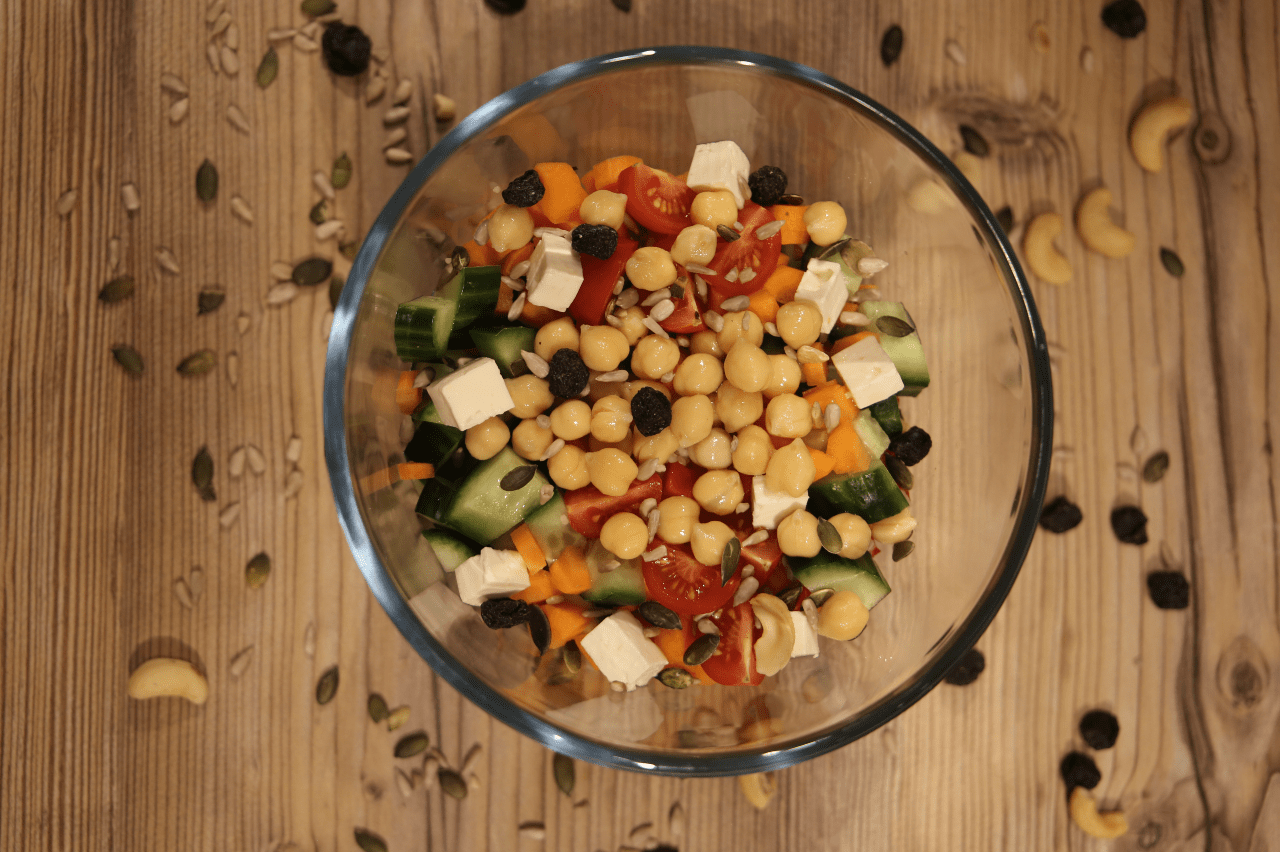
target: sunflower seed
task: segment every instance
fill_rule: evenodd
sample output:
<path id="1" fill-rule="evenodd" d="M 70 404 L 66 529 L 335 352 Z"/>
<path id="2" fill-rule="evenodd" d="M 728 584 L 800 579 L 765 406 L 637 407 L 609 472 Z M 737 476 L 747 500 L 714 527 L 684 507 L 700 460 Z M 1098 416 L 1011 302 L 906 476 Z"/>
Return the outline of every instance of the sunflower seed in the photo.
<path id="1" fill-rule="evenodd" d="M 437 772 L 437 778 L 442 791 L 456 799 L 461 800 L 466 798 L 468 791 L 467 784 L 460 774 L 451 769 L 442 767 Z"/>
<path id="2" fill-rule="evenodd" d="M 226 372 L 229 384 L 234 388 L 238 385 L 239 371 L 239 354 L 235 351 L 229 351 L 226 357 Z"/>
<path id="3" fill-rule="evenodd" d="M 394 750 L 395 758 L 410 758 L 420 754 L 430 745 L 429 736 L 422 730 L 402 737 L 396 744 Z"/>
<path id="4" fill-rule="evenodd" d="M 286 500 L 297 495 L 301 490 L 304 484 L 304 477 L 301 471 L 295 468 L 289 472 L 286 477 L 282 495 Z"/>
<path id="5" fill-rule="evenodd" d="M 375 102 L 382 97 L 385 92 L 387 84 L 387 79 L 379 75 L 374 75 L 370 79 L 365 92 L 365 101 L 367 105 Z"/>
<path id="6" fill-rule="evenodd" d="M 545 824 L 538 822 L 528 822 L 520 825 L 518 829 L 519 834 L 523 837 L 533 841 L 543 841 L 546 837 Z"/>
<path id="7" fill-rule="evenodd" d="M 575 768 L 572 759 L 559 753 L 553 753 L 552 770 L 557 786 L 566 796 L 572 796 L 575 784 Z"/>
<path id="8" fill-rule="evenodd" d="M 359 848 L 367 853 L 386 853 L 389 849 L 385 841 L 379 836 L 367 830 L 357 828 L 354 831 L 355 840 Z"/>
<path id="9" fill-rule="evenodd" d="M 595 377 L 594 381 L 605 383 L 609 383 L 620 382 L 626 380 L 629 374 L 626 370 L 614 370 L 601 373 Z"/>
<path id="10" fill-rule="evenodd" d="M 316 226 L 315 231 L 315 239 L 320 242 L 336 238 L 345 233 L 345 226 L 342 221 L 335 219 L 330 219 Z"/>
<path id="11" fill-rule="evenodd" d="M 232 213 L 246 223 L 249 224 L 254 224 L 254 215 L 251 209 L 241 196 L 234 194 L 230 200 L 230 206 Z"/>
<path id="12" fill-rule="evenodd" d="M 279 65 L 279 58 L 273 46 L 269 46 L 259 63 L 255 76 L 255 80 L 258 87 L 264 89 L 271 85 L 278 75 Z"/>
<path id="13" fill-rule="evenodd" d="M 1168 273 L 1175 277 L 1179 277 L 1183 276 L 1185 269 L 1184 265 L 1177 253 L 1170 249 L 1162 247 L 1160 250 L 1160 259 L 1162 264 Z"/>
<path id="14" fill-rule="evenodd" d="M 401 706 L 390 711 L 386 718 L 388 731 L 394 731 L 403 725 L 409 718 L 411 711 L 410 706 Z"/>
<path id="15" fill-rule="evenodd" d="M 549 373 L 549 365 L 547 361 L 540 356 L 533 352 L 526 351 L 522 351 L 521 354 L 526 365 L 534 376 L 538 378 L 546 378 Z"/>
<path id="16" fill-rule="evenodd" d="M 270 288 L 266 296 L 266 304 L 271 307 L 278 307 L 289 303 L 297 296 L 299 289 L 297 285 L 292 282 L 283 282 Z"/>
<path id="17" fill-rule="evenodd" d="M 193 484 L 203 500 L 208 501 L 217 500 L 212 484 L 214 469 L 214 464 L 206 446 L 202 446 L 193 459 L 191 473 Z"/>
<path id="18" fill-rule="evenodd" d="M 717 649 L 720 641 L 719 633 L 705 633 L 689 645 L 683 656 L 683 661 L 686 665 L 693 666 L 705 663 Z"/>
<path id="19" fill-rule="evenodd" d="M 760 240 L 766 240 L 779 233 L 784 224 L 781 220 L 776 220 L 765 224 L 756 229 L 755 233 L 755 237 Z M 698 270 L 690 270 L 696 272 Z"/>
<path id="20" fill-rule="evenodd" d="M 271 560 L 265 552 L 260 552 L 251 558 L 246 564 L 245 575 L 249 588 L 254 589 L 261 587 L 269 577 L 271 569 Z"/>
<path id="21" fill-rule="evenodd" d="M 641 554 L 642 561 L 652 562 L 666 558 L 668 551 L 666 544 L 659 544 L 658 546 Z"/>
<path id="22" fill-rule="evenodd" d="M 669 339 L 670 335 L 660 325 L 656 320 L 649 316 L 643 318 L 643 325 L 647 328 L 654 334 L 660 337 Z"/>
<path id="23" fill-rule="evenodd" d="M 830 357 L 825 353 L 815 347 L 808 345 L 802 345 L 796 352 L 796 360 L 801 364 L 808 364 L 823 363 L 829 361 Z"/>
<path id="24" fill-rule="evenodd" d="M 734 606 L 747 602 L 759 590 L 759 580 L 752 576 L 748 576 L 743 579 L 741 584 L 735 593 L 732 600 Z"/>
<path id="25" fill-rule="evenodd" d="M 313 658 L 315 653 L 315 641 L 316 631 L 314 622 L 309 622 L 304 632 L 303 642 L 304 654 L 309 658 Z"/>
<path id="26" fill-rule="evenodd" d="M 864 257 L 857 262 L 857 272 L 863 279 L 872 277 L 888 267 L 888 262 L 882 259 L 873 257 Z"/>
<path id="27" fill-rule="evenodd" d="M 532 464 L 514 469 L 501 478 L 499 485 L 505 491 L 516 491 L 526 486 L 532 479 L 538 468 Z"/>
<path id="28" fill-rule="evenodd" d="M 78 196 L 78 191 L 74 188 L 68 190 L 61 195 L 56 203 L 55 210 L 58 216 L 63 217 L 68 216 L 75 207 Z"/>
<path id="29" fill-rule="evenodd" d="M 883 35 L 880 46 L 880 56 L 883 64 L 887 67 L 891 66 L 900 57 L 903 46 L 903 29 L 896 24 L 889 27 Z"/>
<path id="30" fill-rule="evenodd" d="M 414 89 L 412 81 L 406 77 L 400 81 L 396 89 L 392 100 L 395 105 L 402 105 L 406 103 L 411 99 Z"/>
<path id="31" fill-rule="evenodd" d="M 720 307 L 721 311 L 732 312 L 744 311 L 750 306 L 750 300 L 748 296 L 735 296 L 723 301 Z"/>
<path id="32" fill-rule="evenodd" d="M 814 607 L 820 607 L 834 594 L 834 590 L 829 588 L 821 588 L 811 592 L 808 602 L 812 602 Z"/>
<path id="33" fill-rule="evenodd" d="M 238 519 L 240 512 L 240 503 L 232 503 L 225 506 L 219 515 L 219 524 L 224 529 L 230 528 Z"/>
<path id="34" fill-rule="evenodd" d="M 818 537 L 823 548 L 830 553 L 837 554 L 844 548 L 842 536 L 832 522 L 824 518 L 819 518 L 817 528 Z"/>
<path id="35" fill-rule="evenodd" d="M 249 470 L 256 475 L 260 475 L 264 473 L 266 469 L 266 465 L 265 458 L 262 451 L 255 445 L 250 444 L 245 446 L 246 458 Z"/>
<path id="36" fill-rule="evenodd" d="M 301 286 L 312 286 L 320 284 L 329 279 L 332 273 L 332 265 L 330 261 L 319 257 L 312 257 L 301 262 L 294 267 L 292 274 L 293 282 Z"/>
<path id="37" fill-rule="evenodd" d="M 892 316 L 883 316 L 876 319 L 875 324 L 879 331 L 883 334 L 898 338 L 907 336 L 913 333 L 915 330 L 913 326 L 900 318 Z"/>
<path id="38" fill-rule="evenodd" d="M 233 19 L 230 12 L 224 9 L 216 18 L 213 23 L 211 32 L 211 36 L 217 36 L 224 32 L 231 23 Z"/>
<path id="39" fill-rule="evenodd" d="M 406 799 L 411 796 L 414 786 L 414 781 L 400 769 L 397 767 L 395 777 L 396 785 L 402 796 Z"/>
<path id="40" fill-rule="evenodd" d="M 224 44 L 234 50 L 238 50 L 239 44 L 239 32 L 238 27 L 233 20 L 227 28 L 224 35 Z"/>
<path id="41" fill-rule="evenodd" d="M 522 313 L 526 303 L 526 293 L 521 293 L 514 299 L 512 304 L 507 313 L 507 319 L 513 321 L 517 319 Z"/>
<path id="42" fill-rule="evenodd" d="M 136 212 L 140 207 L 140 199 L 138 190 L 135 184 L 131 182 L 127 182 L 121 186 L 121 201 L 127 212 Z"/>
<path id="43" fill-rule="evenodd" d="M 299 32 L 292 37 L 292 43 L 295 49 L 305 52 L 316 52 L 319 48 L 318 42 Z"/>
<path id="44" fill-rule="evenodd" d="M 111 280 L 101 289 L 98 295 L 99 300 L 105 304 L 114 304 L 122 301 L 132 296 L 135 290 L 135 280 L 130 276 L 122 276 Z"/>
<path id="45" fill-rule="evenodd" d="M 246 134 L 250 134 L 251 128 L 248 119 L 240 108 L 234 104 L 230 104 L 227 109 L 227 118 L 229 123 L 238 130 Z"/>
<path id="46" fill-rule="evenodd" d="M 300 459 L 302 448 L 302 441 L 299 436 L 293 435 L 287 442 L 285 452 L 285 458 L 288 462 L 295 463 Z"/>
<path id="47" fill-rule="evenodd" d="M 1150 484 L 1158 483 L 1165 475 L 1170 465 L 1170 455 L 1165 451 L 1158 451 L 1149 458 L 1143 467 L 1142 476 L 1144 481 Z"/>
<path id="48" fill-rule="evenodd" d="M 388 148 L 385 152 L 385 157 L 389 163 L 397 165 L 413 162 L 414 158 L 411 152 L 399 147 Z"/>
<path id="49" fill-rule="evenodd" d="M 160 246 L 155 249 L 154 255 L 157 265 L 163 270 L 174 275 L 179 275 L 181 271 L 175 256 L 171 250 L 166 247 Z"/>
<path id="50" fill-rule="evenodd" d="M 194 604 L 189 587 L 185 579 L 178 578 L 174 581 L 173 588 L 174 595 L 182 605 L 188 609 L 194 609 Z"/>
<path id="51" fill-rule="evenodd" d="M 313 173 L 312 180 L 315 187 L 325 199 L 333 200 L 337 197 L 328 175 L 318 170 Z"/>
<path id="52" fill-rule="evenodd" d="M 177 371 L 184 376 L 198 376 L 206 374 L 216 367 L 216 356 L 212 350 L 205 349 L 196 352 L 183 359 L 177 367 Z"/>
<path id="53" fill-rule="evenodd" d="M 456 102 L 447 95 L 437 93 L 433 95 L 433 109 L 435 116 L 435 120 L 442 123 L 452 121 L 456 115 Z"/>
<path id="54" fill-rule="evenodd" d="M 741 552 L 741 542 L 736 536 L 731 538 L 724 547 L 721 560 L 722 586 L 726 585 L 728 580 L 732 578 L 737 569 Z"/>
<path id="55" fill-rule="evenodd" d="M 963 49 L 959 43 L 952 39 L 948 39 L 944 45 L 944 52 L 949 59 L 958 65 L 963 66 L 967 64 L 967 58 Z"/>
<path id="56" fill-rule="evenodd" d="M 310 17 L 317 17 L 328 14 L 336 9 L 336 3 L 332 0 L 302 0 L 300 7 L 302 13 Z"/>
<path id="57" fill-rule="evenodd" d="M 384 125 L 390 126 L 404 122 L 410 116 L 410 108 L 402 106 L 400 107 L 394 107 L 386 112 L 382 118 Z"/>
<path id="58" fill-rule="evenodd" d="M 345 151 L 334 162 L 332 167 L 331 184 L 335 189 L 341 189 L 347 186 L 351 179 L 353 166 L 351 160 Z"/>
<path id="59" fill-rule="evenodd" d="M 664 629 L 678 630 L 683 626 L 680 617 L 673 611 L 658 602 L 649 600 L 642 603 L 637 609 L 638 615 L 653 626 Z"/>
<path id="60" fill-rule="evenodd" d="M 224 11 L 226 4 L 226 0 L 214 0 L 208 5 L 205 16 L 205 24 L 213 24 Z"/>
<path id="61" fill-rule="evenodd" d="M 252 660 L 254 650 L 254 646 L 250 645 L 239 652 L 231 658 L 229 665 L 229 673 L 232 679 L 237 679 L 242 676 L 249 666 Z"/>
<path id="62" fill-rule="evenodd" d="M 892 561 L 897 562 L 904 559 L 912 553 L 915 547 L 915 542 L 909 539 L 894 544 L 892 551 Z"/>
<path id="63" fill-rule="evenodd" d="M 385 139 L 382 147 L 385 149 L 398 146 L 399 144 L 407 139 L 407 129 L 402 125 L 391 130 Z"/>
<path id="64" fill-rule="evenodd" d="M 216 75 L 221 72 L 221 68 L 218 48 L 216 43 L 212 42 L 207 43 L 205 48 L 206 58 L 210 66 L 212 72 Z"/>
<path id="65" fill-rule="evenodd" d="M 239 65 L 238 53 L 234 49 L 229 46 L 224 44 L 221 49 L 219 56 L 222 69 L 229 76 L 234 76 L 238 75 Z"/>
<path id="66" fill-rule="evenodd" d="M 674 313 L 675 307 L 674 303 L 669 299 L 664 299 L 655 305 L 650 312 L 650 317 L 659 322 L 667 319 Z"/>

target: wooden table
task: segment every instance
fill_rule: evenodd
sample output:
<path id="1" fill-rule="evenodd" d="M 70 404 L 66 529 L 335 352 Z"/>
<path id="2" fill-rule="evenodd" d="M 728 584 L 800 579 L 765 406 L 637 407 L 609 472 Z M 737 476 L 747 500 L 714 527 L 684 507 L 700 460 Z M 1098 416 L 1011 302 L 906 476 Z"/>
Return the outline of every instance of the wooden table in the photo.
<path id="1" fill-rule="evenodd" d="M 296 0 L 229 0 L 239 74 L 211 71 L 205 3 L 14 0 L 0 10 L 5 57 L 0 77 L 0 270 L 4 502 L 0 517 L 0 842 L 6 848 L 351 848 L 364 827 L 394 848 L 609 849 L 667 843 L 684 848 L 1106 848 L 1071 824 L 1056 768 L 1085 709 L 1110 708 L 1122 723 L 1117 746 L 1098 754 L 1101 804 L 1125 809 L 1132 830 L 1115 845 L 1148 849 L 1280 847 L 1280 621 L 1273 430 L 1280 421 L 1280 164 L 1267 141 L 1280 138 L 1277 5 L 1263 1 L 1147 2 L 1147 32 L 1127 42 L 1102 27 L 1098 1 L 925 3 L 636 0 L 629 14 L 605 0 L 531 0 L 523 13 L 501 18 L 477 0 L 337 0 L 341 12 L 371 34 L 391 86 L 375 105 L 287 38 L 277 43 L 279 77 L 264 91 L 253 80 L 271 30 L 303 26 Z M 370 597 L 337 524 L 322 453 L 321 383 L 330 305 L 323 288 L 268 308 L 272 262 L 338 253 L 335 240 L 318 242 L 306 214 L 319 197 L 311 176 L 347 151 L 355 173 L 329 210 L 358 239 L 407 170 L 383 159 L 384 116 L 399 80 L 411 81 L 407 149 L 419 157 L 439 136 L 429 96 L 446 93 L 464 114 L 508 87 L 566 61 L 631 46 L 691 42 L 748 48 L 805 62 L 866 92 L 923 129 L 947 152 L 960 150 L 959 123 L 976 126 L 993 146 L 975 181 L 994 209 L 1009 204 L 1019 224 L 1044 209 L 1069 214 L 1084 188 L 1104 182 L 1139 246 L 1125 261 L 1087 253 L 1073 232 L 1058 238 L 1076 273 L 1066 287 L 1031 281 L 1052 348 L 1057 412 L 1052 496 L 1063 492 L 1082 507 L 1085 523 L 1065 535 L 1040 534 L 1005 607 L 980 643 L 988 668 L 971 687 L 941 686 L 895 722 L 845 749 L 779 774 L 775 801 L 757 813 L 730 779 L 673 780 L 579 766 L 572 798 L 555 788 L 548 751 L 489 719 L 431 673 Z M 1143 173 L 1125 145 L 1129 119 L 1150 97 L 1175 91 L 1192 99 L 1199 123 L 1171 141 L 1165 172 Z M 126 699 L 125 680 L 138 661 L 163 652 L 193 658 L 209 673 L 208 704 Z M 462 802 L 399 772 L 417 765 L 392 758 L 396 737 L 417 729 L 479 781 Z M 1149 603 L 1143 575 L 1164 560 L 1191 577 L 1191 609 L 1162 612 Z M 1147 511 L 1151 544 L 1119 544 L 1106 521 L 1113 505 L 1135 500 Z M 366 719 L 370 690 L 412 710 L 396 735 Z M 213 457 L 215 500 L 203 502 L 191 483 L 192 460 L 203 446 Z M 215 203 L 195 199 L 195 170 L 208 157 L 221 176 Z M 887 69 L 878 56 L 882 33 L 895 22 L 906 32 L 901 60 Z M 97 296 L 106 281 L 128 273 L 138 282 L 133 298 L 107 306 Z M 247 590 L 242 569 L 260 551 L 272 558 L 268 588 Z M 205 347 L 218 359 L 211 374 L 184 378 L 174 367 Z M 1161 483 L 1143 484 L 1136 470 L 1159 449 L 1172 459 Z M 331 705 L 316 706 L 316 681 L 336 664 L 341 684 Z M 135 346 L 146 372 L 132 377 L 111 356 L 119 344 Z M 198 317 L 197 293 L 211 287 L 226 293 L 220 308 Z M 1186 273 L 1174 278 L 1159 262 L 1159 247 L 1175 249 Z M 189 95 L 162 88 L 163 73 L 177 75 Z"/>

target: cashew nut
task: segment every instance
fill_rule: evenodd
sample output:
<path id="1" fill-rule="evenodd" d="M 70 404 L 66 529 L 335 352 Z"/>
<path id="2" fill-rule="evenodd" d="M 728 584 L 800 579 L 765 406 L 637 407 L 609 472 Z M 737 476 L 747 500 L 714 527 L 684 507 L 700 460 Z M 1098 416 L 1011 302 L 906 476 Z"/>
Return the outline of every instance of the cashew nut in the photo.
<path id="1" fill-rule="evenodd" d="M 1191 103 L 1183 97 L 1171 97 L 1150 103 L 1137 114 L 1130 128 L 1130 146 L 1136 160 L 1143 169 L 1150 172 L 1160 172 L 1164 163 L 1164 143 L 1168 134 L 1184 126 L 1191 120 L 1193 112 Z"/>
<path id="2" fill-rule="evenodd" d="M 1072 271 L 1069 261 L 1053 246 L 1053 239 L 1063 230 L 1063 219 L 1058 213 L 1046 212 L 1037 216 L 1026 225 L 1023 241 L 1023 250 L 1028 266 L 1036 276 L 1050 283 L 1061 285 L 1070 280 Z"/>
<path id="3" fill-rule="evenodd" d="M 755 642 L 756 670 L 766 676 L 775 674 L 788 663 L 794 650 L 795 632 L 788 608 L 778 597 L 767 594 L 753 596 L 750 602 L 755 617 L 762 625 L 762 636 Z"/>
<path id="4" fill-rule="evenodd" d="M 899 513 L 871 524 L 870 529 L 872 536 L 876 541 L 886 544 L 894 544 L 904 541 L 910 537 L 918 524 L 918 520 L 914 518 L 911 508 L 907 507 Z"/>
<path id="5" fill-rule="evenodd" d="M 1109 209 L 1113 194 L 1106 187 L 1098 187 L 1083 196 L 1077 206 L 1075 218 L 1077 230 L 1086 246 L 1090 249 L 1111 258 L 1124 258 L 1134 251 L 1136 243 L 1134 235 L 1110 220 Z"/>
<path id="6" fill-rule="evenodd" d="M 1091 836 L 1101 839 L 1114 839 L 1128 832 L 1127 819 L 1123 811 L 1098 812 L 1096 802 L 1088 790 L 1082 787 L 1075 787 L 1070 796 L 1069 807 L 1072 818 L 1079 828 Z"/>
<path id="7" fill-rule="evenodd" d="M 202 704 L 207 700 L 209 690 L 206 678 L 188 661 L 171 658 L 153 658 L 142 663 L 129 677 L 127 688 L 128 695 L 136 700 L 167 696 L 180 697 L 197 704 Z"/>
<path id="8" fill-rule="evenodd" d="M 764 810 L 776 792 L 777 788 L 774 772 L 764 772 L 739 776 L 738 779 L 741 790 L 750 803 L 758 810 Z"/>

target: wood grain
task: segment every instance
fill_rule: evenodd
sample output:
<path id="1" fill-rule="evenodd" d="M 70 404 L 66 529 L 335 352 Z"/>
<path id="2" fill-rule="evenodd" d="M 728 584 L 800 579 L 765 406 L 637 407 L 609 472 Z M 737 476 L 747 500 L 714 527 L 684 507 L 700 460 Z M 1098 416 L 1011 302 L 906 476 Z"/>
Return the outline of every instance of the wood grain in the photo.
<path id="1" fill-rule="evenodd" d="M 280 77 L 264 91 L 252 80 L 269 29 L 304 25 L 294 0 L 229 1 L 240 40 L 238 76 L 210 72 L 204 0 L 0 4 L 0 171 L 0 353 L 4 357 L 0 604 L 0 847 L 19 848 L 354 848 L 357 826 L 379 834 L 394 849 L 611 849 L 667 843 L 686 849 L 1103 848 L 1070 823 L 1056 767 L 1084 710 L 1104 706 L 1122 722 L 1116 748 L 1098 754 L 1101 804 L 1127 810 L 1131 830 L 1118 847 L 1276 849 L 1280 740 L 1280 602 L 1273 424 L 1280 423 L 1280 254 L 1280 163 L 1270 153 L 1280 130 L 1276 4 L 1243 0 L 1147 3 L 1148 29 L 1128 42 L 1103 29 L 1095 2 L 894 3 L 638 0 L 628 15 L 604 0 L 533 0 L 515 17 L 497 17 L 478 0 L 340 0 L 341 11 L 389 51 L 388 77 L 414 82 L 408 145 L 419 157 L 444 131 L 424 108 L 433 92 L 448 93 L 463 115 L 505 89 L 561 63 L 624 47 L 685 42 L 741 47 L 795 59 L 848 82 L 906 117 L 949 153 L 960 149 L 959 123 L 973 124 L 993 145 L 975 182 L 994 208 L 1009 204 L 1018 222 L 1049 208 L 1067 215 L 1085 188 L 1105 183 L 1140 249 L 1121 262 L 1088 255 L 1072 233 L 1058 238 L 1076 277 L 1061 289 L 1031 281 L 1053 353 L 1057 418 L 1053 485 L 1083 507 L 1085 523 L 1065 535 L 1040 534 L 1004 609 L 981 641 L 987 672 L 969 688 L 940 687 L 896 721 L 849 747 L 778 775 L 779 792 L 767 811 L 753 811 L 732 779 L 674 780 L 579 766 L 572 798 L 555 788 L 548 751 L 489 719 L 430 672 L 371 599 L 338 528 L 322 457 L 321 384 L 330 304 L 323 287 L 277 309 L 265 306 L 272 262 L 339 256 L 334 242 L 317 243 L 305 213 L 317 199 L 311 176 L 348 151 L 356 174 L 331 207 L 357 239 L 407 171 L 382 159 L 386 97 L 369 107 L 356 84 L 331 79 L 316 55 L 279 43 Z M 1142 173 L 1124 144 L 1130 117 L 1150 96 L 1177 91 L 1194 102 L 1198 124 L 1172 139 L 1166 172 Z M 159 652 L 191 658 L 209 675 L 208 705 L 128 701 L 123 684 L 136 662 Z M 446 797 L 428 773 L 405 796 L 395 777 L 440 764 L 392 757 L 398 738 L 424 730 L 446 765 L 458 767 L 476 744 L 475 785 L 463 802 Z M 1158 611 L 1148 601 L 1144 574 L 1165 562 L 1187 573 L 1194 588 L 1189 611 Z M 1118 544 L 1106 519 L 1119 503 L 1139 503 L 1150 518 L 1148 546 Z M 190 483 L 190 461 L 202 445 L 214 455 L 217 501 L 204 503 Z M 370 722 L 364 707 L 370 690 L 412 711 L 396 733 Z M 173 125 L 161 73 L 176 73 L 190 89 L 190 113 Z M 219 167 L 220 195 L 208 206 L 194 198 L 194 172 L 205 157 Z M 96 295 L 107 279 L 127 272 L 139 282 L 131 301 L 102 306 Z M 877 56 L 881 32 L 895 22 L 906 31 L 903 58 L 886 70 Z M 179 377 L 177 362 L 204 347 L 217 353 L 218 369 L 203 377 Z M 249 443 L 263 450 L 266 471 L 230 476 L 230 454 Z M 245 587 L 244 563 L 261 550 L 272 557 L 272 576 L 260 590 Z M 1164 481 L 1145 485 L 1136 471 L 1159 448 L 1173 459 Z M 109 351 L 127 342 L 144 356 L 145 374 L 128 377 Z M 315 705 L 316 679 L 336 664 L 341 686 L 330 705 Z M 199 565 L 206 584 L 190 609 L 172 591 Z M 196 316 L 196 293 L 214 283 L 228 294 L 218 312 Z M 302 489 L 289 496 L 287 445 L 300 437 Z M 1159 264 L 1159 247 L 1177 251 L 1187 271 L 1175 279 Z M 137 184 L 142 208 L 129 214 L 120 201 L 123 184 Z M 160 270 L 156 248 L 171 249 L 182 272 Z M 252 226 L 231 215 L 234 194 L 254 211 Z M 231 103 L 247 116 L 248 135 L 225 119 Z M 253 658 L 237 678 L 230 660 L 248 647 Z M 1030 36 L 1040 22 L 1050 38 L 1043 53 Z M 948 38 L 963 47 L 963 65 L 945 55 Z M 235 503 L 240 516 L 224 529 L 218 514 Z M 65 217 L 56 206 L 70 189 L 77 197 Z"/>

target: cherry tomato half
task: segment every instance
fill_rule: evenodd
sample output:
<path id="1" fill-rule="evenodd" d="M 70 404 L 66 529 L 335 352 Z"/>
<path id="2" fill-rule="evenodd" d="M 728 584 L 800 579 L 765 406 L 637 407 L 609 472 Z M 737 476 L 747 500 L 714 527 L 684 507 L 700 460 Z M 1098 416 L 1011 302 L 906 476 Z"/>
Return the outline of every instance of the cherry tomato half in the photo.
<path id="1" fill-rule="evenodd" d="M 618 512 L 633 510 L 644 500 L 650 498 L 657 500 L 662 498 L 662 478 L 656 474 L 644 481 L 635 480 L 625 495 L 614 497 L 605 495 L 597 488 L 589 485 L 565 492 L 563 497 L 570 526 L 580 534 L 592 539 L 599 539 L 605 521 Z"/>
<path id="2" fill-rule="evenodd" d="M 741 581 L 736 575 L 722 586 L 720 566 L 706 566 L 695 558 L 688 544 L 667 544 L 656 537 L 650 544 L 650 550 L 665 544 L 666 555 L 654 560 L 643 560 L 642 569 L 648 597 L 685 617 L 712 612 L 726 604 L 732 599 Z"/>
<path id="3" fill-rule="evenodd" d="M 731 241 L 718 240 L 716 253 L 707 266 L 715 271 L 714 275 L 704 276 L 710 286 L 720 294 L 727 297 L 752 293 L 760 289 L 776 268 L 781 254 L 781 236 L 777 233 L 763 241 L 755 236 L 756 229 L 775 220 L 768 210 L 748 201 L 739 214 L 739 220 L 744 226 L 739 239 Z M 737 272 L 731 282 L 726 278 L 735 268 Z M 742 276 L 747 269 L 753 271 L 744 282 Z"/>
<path id="4" fill-rule="evenodd" d="M 666 234 L 677 234 L 691 223 L 690 208 L 696 193 L 687 186 L 684 181 L 664 171 L 638 163 L 623 170 L 618 179 L 619 190 L 627 196 L 626 210 L 639 224 L 649 230 Z"/>
<path id="5" fill-rule="evenodd" d="M 755 640 L 754 613 L 749 603 L 744 603 L 725 609 L 719 617 L 713 617 L 712 621 L 719 628 L 721 638 L 715 654 L 702 664 L 706 674 L 721 685 L 758 685 L 764 677 L 756 670 L 754 644 Z"/>

